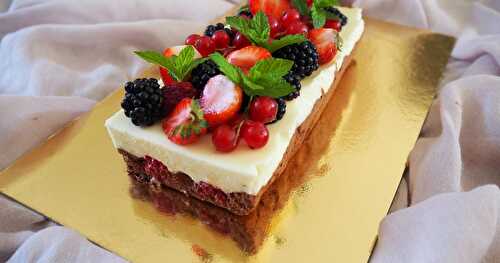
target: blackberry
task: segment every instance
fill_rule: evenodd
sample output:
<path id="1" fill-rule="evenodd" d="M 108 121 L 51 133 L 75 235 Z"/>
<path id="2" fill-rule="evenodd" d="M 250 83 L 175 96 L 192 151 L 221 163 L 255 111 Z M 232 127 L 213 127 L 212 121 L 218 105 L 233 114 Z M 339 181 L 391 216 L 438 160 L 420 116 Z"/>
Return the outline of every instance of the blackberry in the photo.
<path id="1" fill-rule="evenodd" d="M 204 34 L 206 36 L 212 37 L 212 36 L 216 31 L 220 30 L 224 30 L 225 26 L 223 23 L 218 23 L 215 25 L 210 25 L 205 29 Z"/>
<path id="2" fill-rule="evenodd" d="M 191 82 L 195 88 L 201 91 L 205 86 L 209 79 L 217 75 L 221 74 L 221 73 L 217 65 L 211 60 L 207 60 L 194 68 L 191 73 L 192 79 L 191 77 Z"/>
<path id="3" fill-rule="evenodd" d="M 276 117 L 276 119 L 272 122 L 270 123 L 274 123 L 282 119 L 286 112 L 286 101 L 284 99 L 280 98 L 278 99 L 276 99 L 276 101 L 278 105 L 278 109 Z"/>
<path id="4" fill-rule="evenodd" d="M 289 45 L 282 48 L 278 50 L 273 53 L 273 57 L 288 59 L 294 61 L 294 64 L 291 70 L 291 73 L 299 78 L 299 80 L 311 75 L 313 72 L 319 68 L 318 56 L 319 56 L 317 51 L 313 44 L 309 40 L 301 43 Z"/>
<path id="5" fill-rule="evenodd" d="M 243 9 L 239 11 L 237 15 L 240 16 L 247 16 L 248 18 L 252 18 L 253 16 L 253 14 L 247 9 Z"/>
<path id="6" fill-rule="evenodd" d="M 151 78 L 150 79 L 142 78 L 141 79 L 137 79 L 132 82 L 126 82 L 125 89 L 126 93 L 121 105 L 125 112 L 125 115 L 131 119 L 133 124 L 137 126 L 150 126 L 163 117 L 162 111 L 163 95 L 157 79 Z"/>
<path id="7" fill-rule="evenodd" d="M 334 7 L 328 7 L 324 9 L 330 14 L 337 17 L 339 20 L 342 27 L 346 25 L 348 21 L 348 18 L 336 8 Z"/>
<path id="8" fill-rule="evenodd" d="M 296 98 L 300 95 L 301 86 L 300 79 L 296 76 L 291 73 L 291 72 L 286 75 L 282 78 L 284 79 L 293 86 L 295 87 L 295 91 L 294 91 L 287 95 L 282 98 L 286 100 L 289 101 L 290 101 Z"/>

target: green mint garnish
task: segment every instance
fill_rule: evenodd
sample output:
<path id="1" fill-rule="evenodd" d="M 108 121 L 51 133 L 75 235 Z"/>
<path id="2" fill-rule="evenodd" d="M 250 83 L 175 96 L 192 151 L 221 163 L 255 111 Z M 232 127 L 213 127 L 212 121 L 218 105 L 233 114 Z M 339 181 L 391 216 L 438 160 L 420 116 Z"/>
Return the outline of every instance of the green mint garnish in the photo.
<path id="1" fill-rule="evenodd" d="M 267 16 L 263 12 L 259 11 L 251 20 L 236 16 L 226 17 L 226 23 L 230 25 L 231 27 L 236 29 L 255 45 L 263 47 L 269 50 L 271 53 L 285 46 L 289 45 L 303 42 L 307 40 L 303 35 L 289 35 L 282 38 L 278 40 L 273 40 L 269 45 L 270 32 L 270 28 Z"/>
<path id="2" fill-rule="evenodd" d="M 313 24 L 315 28 L 322 28 L 325 24 L 327 19 L 338 19 L 338 17 L 330 12 L 328 12 L 327 8 L 339 5 L 339 0 L 314 0 L 312 5 L 310 9 L 308 8 L 306 0 L 293 0 L 292 3 L 297 10 L 304 16 L 311 17 Z"/>
<path id="3" fill-rule="evenodd" d="M 195 53 L 195 49 L 191 46 L 186 46 L 178 55 L 174 55 L 170 57 L 166 57 L 162 54 L 155 51 L 135 51 L 134 53 L 146 61 L 150 63 L 158 65 L 167 69 L 172 77 L 177 81 L 183 81 L 193 68 L 202 63 L 206 60 L 206 58 L 198 59 L 194 59 Z"/>
<path id="4" fill-rule="evenodd" d="M 307 5 L 307 1 L 305 0 L 292 0 L 292 2 L 293 6 L 297 9 L 302 16 L 306 16 L 306 17 L 310 16 L 310 11 L 308 6 Z"/>
<path id="5" fill-rule="evenodd" d="M 271 58 L 259 61 L 258 63 L 251 68 L 247 75 L 244 74 L 241 69 L 231 64 L 219 53 L 213 53 L 210 57 L 219 67 L 220 70 L 232 81 L 241 87 L 248 96 L 269 96 L 274 98 L 278 98 L 287 95 L 295 90 L 293 86 L 281 78 L 289 72 L 293 65 L 293 61 L 276 58 Z"/>

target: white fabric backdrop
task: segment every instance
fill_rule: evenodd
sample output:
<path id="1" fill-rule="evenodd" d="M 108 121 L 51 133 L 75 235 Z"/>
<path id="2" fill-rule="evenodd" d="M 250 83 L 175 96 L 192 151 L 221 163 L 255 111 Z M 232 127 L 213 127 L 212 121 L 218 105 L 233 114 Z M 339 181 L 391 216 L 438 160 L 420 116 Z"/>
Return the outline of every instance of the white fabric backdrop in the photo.
<path id="1" fill-rule="evenodd" d="M 381 223 L 378 243 L 371 262 L 500 262 L 500 177 L 500 0 L 481 1 L 459 0 L 357 0 L 352 4 L 365 8 L 365 14 L 394 22 L 430 29 L 459 37 L 440 94 L 433 106 L 420 138 L 410 157 L 410 169 L 401 185 L 390 214 Z M 14 0 L 7 13 L 0 13 L 0 158 L 0 169 L 40 142 L 71 119 L 88 110 L 114 88 L 138 74 L 147 65 L 130 55 L 133 49 L 161 49 L 181 42 L 187 33 L 201 30 L 209 20 L 223 13 L 232 6 L 232 2 L 220 0 L 181 1 L 177 0 L 85 0 Z M 72 230 L 54 225 L 41 216 L 20 207 L 8 200 L 0 199 L 0 261 L 21 262 L 123 262 L 120 258 L 92 244 Z"/>

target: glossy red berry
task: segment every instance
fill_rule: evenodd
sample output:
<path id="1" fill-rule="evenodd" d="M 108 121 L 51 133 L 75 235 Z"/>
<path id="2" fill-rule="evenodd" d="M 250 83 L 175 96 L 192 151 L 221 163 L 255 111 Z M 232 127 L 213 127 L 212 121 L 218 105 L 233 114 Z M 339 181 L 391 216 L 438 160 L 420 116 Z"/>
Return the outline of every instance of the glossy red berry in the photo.
<path id="1" fill-rule="evenodd" d="M 202 56 L 205 57 L 213 53 L 216 49 L 214 41 L 209 37 L 207 36 L 203 36 L 198 39 L 197 39 L 195 43 L 195 47 Z"/>
<path id="2" fill-rule="evenodd" d="M 327 20 L 324 26 L 324 28 L 329 28 L 333 29 L 338 32 L 340 32 L 341 28 L 341 24 L 340 21 L 336 20 Z"/>
<path id="3" fill-rule="evenodd" d="M 240 49 L 250 45 L 251 44 L 247 38 L 242 34 L 239 32 L 237 32 L 233 40 L 233 44 L 236 49 Z"/>
<path id="4" fill-rule="evenodd" d="M 228 125 L 224 124 L 225 125 L 218 126 L 214 131 L 212 134 L 212 142 L 214 145 L 217 151 L 224 152 L 230 152 L 234 150 L 238 145 L 239 140 L 238 135 L 236 129 L 233 128 Z"/>
<path id="5" fill-rule="evenodd" d="M 274 121 L 276 117 L 278 109 L 278 105 L 275 99 L 266 96 L 262 96 L 256 98 L 251 102 L 249 110 L 249 116 L 251 120 L 264 123 L 268 123 Z"/>
<path id="6" fill-rule="evenodd" d="M 295 22 L 300 20 L 300 13 L 295 9 L 288 9 L 283 15 L 281 18 L 281 24 L 286 28 L 287 28 Z"/>
<path id="7" fill-rule="evenodd" d="M 266 126 L 261 122 L 257 122 L 250 120 L 246 120 L 243 124 L 240 131 L 241 136 L 245 141 L 248 146 L 253 149 L 257 149 L 262 147 L 266 145 L 269 139 L 269 132 Z"/>
<path id="8" fill-rule="evenodd" d="M 307 0 L 306 2 L 308 7 L 311 7 L 313 3 L 313 0 Z"/>
<path id="9" fill-rule="evenodd" d="M 200 37 L 200 35 L 196 34 L 192 34 L 188 36 L 185 41 L 185 45 L 195 45 L 197 39 L 198 40 Z"/>
<path id="10" fill-rule="evenodd" d="M 282 28 L 281 24 L 279 20 L 272 16 L 268 16 L 268 20 L 270 27 L 270 36 L 271 38 L 275 38 L 282 32 Z"/>
<path id="11" fill-rule="evenodd" d="M 218 49 L 223 49 L 229 46 L 230 38 L 228 34 L 227 34 L 225 30 L 218 30 L 212 35 L 212 39 L 215 44 L 215 47 Z"/>
<path id="12" fill-rule="evenodd" d="M 300 20 L 294 22 L 289 26 L 286 28 L 286 33 L 287 35 L 298 34 L 302 34 L 307 35 L 307 33 L 309 29 L 307 25 L 301 21 Z"/>

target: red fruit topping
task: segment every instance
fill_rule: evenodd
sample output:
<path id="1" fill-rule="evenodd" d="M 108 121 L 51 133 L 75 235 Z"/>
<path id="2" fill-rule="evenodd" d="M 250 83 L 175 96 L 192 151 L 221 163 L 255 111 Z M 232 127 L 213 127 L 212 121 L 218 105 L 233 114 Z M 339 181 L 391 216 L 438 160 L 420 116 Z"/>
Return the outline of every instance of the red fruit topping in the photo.
<path id="1" fill-rule="evenodd" d="M 300 13 L 295 9 L 289 9 L 288 8 L 281 18 L 281 22 L 284 27 L 287 28 L 295 22 L 298 21 L 300 21 Z"/>
<path id="2" fill-rule="evenodd" d="M 268 141 L 269 137 L 269 133 L 267 127 L 263 123 L 250 120 L 246 120 L 243 124 L 240 132 L 241 136 L 247 144 L 251 149 L 257 149 L 262 147 L 266 145 Z"/>
<path id="3" fill-rule="evenodd" d="M 194 47 L 196 40 L 198 40 L 201 36 L 197 34 L 192 34 L 188 36 L 185 41 L 185 45 L 193 45 Z"/>
<path id="4" fill-rule="evenodd" d="M 310 7 L 312 6 L 313 2 L 313 0 L 306 0 L 307 6 Z"/>
<path id="5" fill-rule="evenodd" d="M 195 45 L 195 47 L 203 57 L 205 57 L 213 53 L 216 49 L 214 41 L 209 37 L 207 36 L 203 36 L 196 40 L 194 47 Z"/>
<path id="6" fill-rule="evenodd" d="M 251 102 L 249 110 L 249 116 L 251 120 L 264 123 L 268 123 L 274 121 L 276 117 L 278 109 L 278 105 L 275 99 L 266 96 L 262 96 L 256 98 Z"/>
<path id="7" fill-rule="evenodd" d="M 309 29 L 307 25 L 303 22 L 299 20 L 298 20 L 289 25 L 286 29 L 286 33 L 287 35 L 300 34 L 307 36 L 308 31 Z"/>
<path id="8" fill-rule="evenodd" d="M 215 130 L 212 135 L 212 141 L 217 151 L 224 152 L 230 152 L 234 150 L 237 146 L 239 141 L 238 138 L 237 130 L 228 125 L 224 124 L 225 125 L 218 126 Z"/>
<path id="9" fill-rule="evenodd" d="M 243 98 L 243 93 L 241 88 L 236 85 L 224 75 L 217 75 L 209 80 L 205 86 L 200 100 L 200 104 L 203 110 L 205 119 L 211 128 L 221 124 L 225 123 L 235 117 L 239 110 L 240 110 Z"/>
<path id="10" fill-rule="evenodd" d="M 166 134 L 171 141 L 177 144 L 184 145 L 190 144 L 195 142 L 203 135 L 207 133 L 207 125 L 203 117 L 203 113 L 201 110 L 197 101 L 190 98 L 183 98 L 176 106 L 169 116 L 163 121 L 162 125 L 164 133 Z"/>
<path id="11" fill-rule="evenodd" d="M 336 42 L 337 33 L 335 30 L 327 28 L 320 28 L 318 29 L 314 29 L 309 32 L 309 38 L 316 48 L 318 52 L 319 56 L 319 64 L 325 64 L 331 61 L 335 56 L 337 51 Z"/>
<path id="12" fill-rule="evenodd" d="M 229 54 L 227 58 L 228 62 L 241 68 L 245 73 L 249 70 L 259 61 L 264 59 L 271 58 L 271 53 L 266 49 L 261 47 L 253 46 L 247 46 L 247 47 L 237 50 Z"/>
<path id="13" fill-rule="evenodd" d="M 233 40 L 233 44 L 236 49 L 240 49 L 245 47 L 251 45 L 250 41 L 242 34 L 239 32 L 237 32 Z"/>
<path id="14" fill-rule="evenodd" d="M 163 106 L 163 112 L 166 116 L 170 114 L 175 107 L 182 99 L 187 98 L 193 98 L 198 95 L 198 91 L 194 88 L 190 82 L 175 82 L 177 83 L 166 84 L 163 90 L 164 101 Z"/>
<path id="15" fill-rule="evenodd" d="M 254 15 L 259 11 L 263 11 L 266 15 L 275 17 L 276 18 L 280 18 L 286 10 L 290 9 L 291 5 L 290 4 L 290 0 L 249 0 L 248 2 L 251 13 Z"/>
<path id="16" fill-rule="evenodd" d="M 341 23 L 337 20 L 327 20 L 324 26 L 324 28 L 329 28 L 333 29 L 338 32 L 340 32 L 341 28 Z"/>
<path id="17" fill-rule="evenodd" d="M 270 27 L 270 37 L 272 38 L 276 38 L 282 31 L 282 26 L 278 19 L 272 16 L 268 16 L 268 20 Z"/>
<path id="18" fill-rule="evenodd" d="M 223 49 L 229 46 L 230 38 L 228 34 L 227 34 L 225 30 L 218 30 L 212 35 L 212 39 L 215 44 L 215 47 L 218 49 Z"/>

